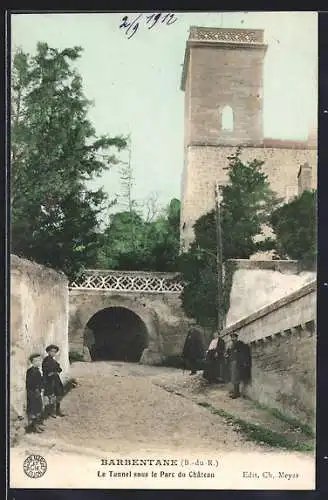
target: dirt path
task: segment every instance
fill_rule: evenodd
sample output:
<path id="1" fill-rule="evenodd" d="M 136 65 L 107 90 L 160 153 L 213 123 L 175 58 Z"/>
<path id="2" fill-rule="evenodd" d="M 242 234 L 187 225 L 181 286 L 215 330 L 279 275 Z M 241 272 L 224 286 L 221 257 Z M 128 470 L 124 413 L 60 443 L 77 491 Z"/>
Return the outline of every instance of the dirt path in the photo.
<path id="1" fill-rule="evenodd" d="M 183 482 L 167 483 L 165 479 L 154 483 L 154 487 L 163 488 L 171 487 L 209 489 L 213 488 L 238 489 L 251 488 L 292 489 L 305 489 L 314 487 L 315 463 L 309 454 L 287 451 L 248 441 L 226 419 L 197 404 L 204 400 L 239 417 L 264 423 L 266 417 L 249 402 L 244 400 L 233 401 L 227 395 L 227 388 L 205 388 L 200 375 L 193 377 L 174 369 L 120 363 L 99 362 L 95 363 L 73 363 L 72 374 L 78 381 L 78 385 L 63 399 L 62 408 L 68 415 L 64 418 L 46 420 L 46 431 L 41 434 L 28 434 L 11 451 L 11 474 L 13 487 L 32 487 L 99 488 L 103 487 L 130 488 L 149 487 L 148 479 L 128 483 L 125 478 L 102 481 L 97 475 L 101 457 L 175 457 L 179 459 L 219 459 L 220 466 L 212 482 L 202 479 L 196 482 L 188 482 L 188 474 Z M 258 470 L 260 465 L 266 471 L 275 469 L 298 473 L 296 483 L 285 479 L 248 483 L 243 475 L 245 470 Z M 46 459 L 48 466 L 46 474 L 36 482 L 24 475 L 22 465 L 27 456 L 39 454 Z"/>
<path id="2" fill-rule="evenodd" d="M 48 419 L 47 424 L 47 437 L 60 439 L 73 445 L 103 450 L 132 452 L 136 450 L 151 451 L 168 450 L 172 452 L 180 450 L 218 451 L 243 449 L 251 451 L 260 448 L 254 444 L 245 441 L 225 423 L 221 417 L 211 414 L 207 409 L 197 406 L 194 402 L 171 393 L 159 386 L 160 383 L 172 383 L 177 378 L 185 379 L 189 376 L 176 370 L 121 363 L 97 362 L 99 363 L 75 363 L 72 368 L 72 375 L 78 379 L 79 385 L 68 394 L 62 404 L 63 411 L 67 414 L 66 418 Z"/>
<path id="3" fill-rule="evenodd" d="M 62 404 L 63 411 L 68 415 L 64 418 L 50 419 L 46 422 L 46 432 L 41 436 L 51 440 L 60 440 L 68 444 L 105 451 L 128 453 L 138 450 L 146 452 L 185 451 L 189 453 L 195 450 L 201 452 L 242 451 L 264 451 L 271 448 L 266 445 L 256 444 L 245 439 L 221 416 L 212 414 L 209 410 L 196 404 L 205 400 L 216 406 L 252 421 L 264 419 L 269 427 L 276 426 L 280 432 L 282 424 L 254 407 L 253 403 L 243 400 L 231 400 L 227 395 L 227 389 L 205 389 L 200 376 L 192 377 L 172 368 L 154 367 L 133 364 L 109 362 L 73 363 L 72 368 L 72 375 L 78 379 L 78 386 L 67 395 Z"/>
<path id="4" fill-rule="evenodd" d="M 228 395 L 228 389 L 226 385 L 209 385 L 200 374 L 190 378 L 186 377 L 181 377 L 181 372 L 171 373 L 171 377 L 159 375 L 153 378 L 153 383 L 163 388 L 169 392 L 180 395 L 198 404 L 206 404 L 225 413 L 252 425 L 259 426 L 275 433 L 291 442 L 296 443 L 304 449 L 314 445 L 313 438 L 309 434 L 299 427 L 297 422 L 287 418 L 285 420 L 281 414 L 279 419 L 276 412 L 272 411 L 246 398 L 231 399 Z"/>

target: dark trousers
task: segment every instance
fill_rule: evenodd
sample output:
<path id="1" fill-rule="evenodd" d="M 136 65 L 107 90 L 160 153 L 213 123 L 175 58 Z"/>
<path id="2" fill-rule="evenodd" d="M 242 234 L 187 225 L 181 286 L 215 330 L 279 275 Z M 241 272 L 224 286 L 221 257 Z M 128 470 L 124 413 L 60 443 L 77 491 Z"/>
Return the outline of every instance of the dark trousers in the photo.
<path id="1" fill-rule="evenodd" d="M 198 372 L 196 371 L 199 370 L 199 360 L 194 358 L 190 359 L 191 358 L 185 358 L 184 363 L 184 364 L 185 369 L 189 369 L 192 373 Z"/>
<path id="2" fill-rule="evenodd" d="M 61 399 L 63 399 L 59 396 L 53 395 L 49 395 L 48 397 L 49 401 L 48 408 L 48 414 L 52 415 L 56 415 L 61 411 L 60 408 Z"/>
<path id="3" fill-rule="evenodd" d="M 233 389 L 232 394 L 236 396 L 239 396 L 240 394 L 240 383 L 237 383 L 233 384 Z"/>
<path id="4" fill-rule="evenodd" d="M 195 359 L 191 359 L 193 360 L 189 360 L 189 366 L 192 373 L 195 373 L 197 370 L 197 360 Z"/>

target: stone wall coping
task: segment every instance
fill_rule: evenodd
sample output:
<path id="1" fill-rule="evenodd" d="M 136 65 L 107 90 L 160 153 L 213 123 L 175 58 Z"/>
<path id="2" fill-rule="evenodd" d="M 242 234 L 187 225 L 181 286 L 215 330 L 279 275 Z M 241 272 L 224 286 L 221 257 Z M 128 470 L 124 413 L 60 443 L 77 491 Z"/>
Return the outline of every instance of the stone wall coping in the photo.
<path id="1" fill-rule="evenodd" d="M 293 271 L 296 267 L 297 271 L 302 271 L 299 268 L 299 261 L 295 260 L 287 260 L 283 259 L 271 260 L 261 260 L 239 259 L 228 259 L 228 263 L 229 262 L 235 263 L 238 270 L 272 270 L 277 271 L 282 273 L 285 271 Z"/>
<path id="2" fill-rule="evenodd" d="M 278 149 L 305 150 L 317 150 L 317 146 L 309 143 L 306 141 L 286 141 L 278 139 L 270 139 L 269 141 L 265 140 L 254 142 L 255 141 L 242 143 L 240 145 L 241 149 L 246 148 L 271 149 L 273 150 Z M 206 147 L 221 148 L 225 147 L 229 148 L 233 147 L 236 148 L 240 146 L 235 144 L 221 143 L 217 143 L 215 144 L 206 142 L 196 141 L 191 141 L 186 147 Z"/>
<path id="3" fill-rule="evenodd" d="M 114 269 L 116 270 L 106 269 L 86 269 L 83 274 L 90 275 L 96 274 L 97 275 L 104 275 L 102 276 L 109 275 L 125 275 L 148 276 L 155 276 L 171 278 L 179 277 L 181 273 L 175 272 L 164 272 L 135 270 L 131 271 L 127 270 L 120 270 Z"/>
<path id="4" fill-rule="evenodd" d="M 193 39 L 189 39 L 186 44 L 187 48 L 194 47 L 207 47 L 216 48 L 218 47 L 226 49 L 226 48 L 233 49 L 237 48 L 256 49 L 260 49 L 266 51 L 268 46 L 266 44 L 257 42 L 248 42 L 236 41 L 228 40 L 230 41 L 215 40 Z"/>
<path id="5" fill-rule="evenodd" d="M 317 280 L 314 280 L 295 291 L 263 307 L 251 314 L 230 325 L 223 330 L 222 337 L 228 335 L 237 330 L 239 330 L 243 327 L 249 324 L 254 322 L 260 318 L 265 316 L 278 309 L 283 307 L 292 302 L 296 301 L 304 296 L 316 291 L 317 285 Z"/>
<path id="6" fill-rule="evenodd" d="M 259 42 L 263 42 L 264 33 L 264 29 L 240 28 L 235 28 L 209 27 L 199 26 L 195 25 L 191 25 L 189 29 L 189 39 L 203 39 L 201 35 L 208 33 L 219 33 L 228 34 L 228 35 L 232 33 L 244 35 L 252 35 L 253 41 Z"/>
<path id="7" fill-rule="evenodd" d="M 39 273 L 45 274 L 58 281 L 64 281 L 68 283 L 68 279 L 64 272 L 57 270 L 48 267 L 27 259 L 19 257 L 15 254 L 11 254 L 10 257 L 11 270 L 9 271 L 13 274 L 15 273 L 17 274 L 30 273 L 34 274 Z"/>
<path id="8" fill-rule="evenodd" d="M 143 296 L 147 296 L 147 297 L 152 295 L 157 296 L 164 296 L 168 297 L 170 296 L 175 297 L 181 295 L 181 291 L 158 291 L 154 290 L 150 291 L 140 290 L 122 290 L 112 289 L 96 288 L 92 288 L 74 287 L 68 286 L 69 294 L 72 295 L 78 295 L 80 294 L 84 295 L 89 294 L 100 295 L 102 294 L 106 296 L 111 295 L 115 295 L 127 297 L 125 296 L 134 294 L 139 297 Z"/>

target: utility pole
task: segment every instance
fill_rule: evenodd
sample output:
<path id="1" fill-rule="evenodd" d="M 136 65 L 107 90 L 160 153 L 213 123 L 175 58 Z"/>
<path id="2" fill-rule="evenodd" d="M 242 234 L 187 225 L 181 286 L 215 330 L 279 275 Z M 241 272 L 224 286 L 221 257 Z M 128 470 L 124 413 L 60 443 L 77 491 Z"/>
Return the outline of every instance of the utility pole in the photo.
<path id="1" fill-rule="evenodd" d="M 217 259 L 217 309 L 218 307 L 217 316 L 217 326 L 219 333 L 223 327 L 222 306 L 223 284 L 223 262 L 222 239 L 221 214 L 220 206 L 221 200 L 220 186 L 216 183 L 215 190 L 216 219 L 216 227 Z"/>

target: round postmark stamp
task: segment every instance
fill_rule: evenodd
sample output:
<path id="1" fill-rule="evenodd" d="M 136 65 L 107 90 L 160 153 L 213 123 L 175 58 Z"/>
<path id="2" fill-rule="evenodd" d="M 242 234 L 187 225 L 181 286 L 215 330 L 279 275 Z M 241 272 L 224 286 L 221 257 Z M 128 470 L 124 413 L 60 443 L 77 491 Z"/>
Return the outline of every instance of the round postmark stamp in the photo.
<path id="1" fill-rule="evenodd" d="M 44 457 L 43 457 L 39 455 L 30 455 L 24 460 L 23 467 L 24 472 L 28 477 L 33 478 L 39 478 L 43 476 L 46 472 L 47 470 L 47 463 Z"/>

